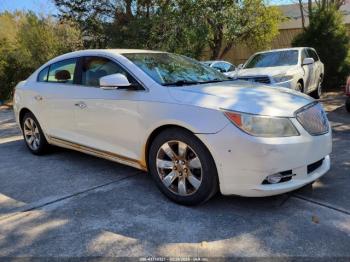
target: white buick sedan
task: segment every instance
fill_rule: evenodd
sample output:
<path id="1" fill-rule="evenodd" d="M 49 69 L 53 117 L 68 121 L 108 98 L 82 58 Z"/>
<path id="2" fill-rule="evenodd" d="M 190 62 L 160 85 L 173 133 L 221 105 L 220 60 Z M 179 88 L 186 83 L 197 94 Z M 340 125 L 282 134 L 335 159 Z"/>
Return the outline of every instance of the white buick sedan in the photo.
<path id="1" fill-rule="evenodd" d="M 233 81 L 222 74 L 192 59 L 170 53 L 139 50 L 88 50 L 65 54 L 50 61 L 41 67 L 26 80 L 17 85 L 14 98 L 14 110 L 28 149 L 37 156 L 45 153 L 50 144 L 76 150 L 131 166 L 149 172 L 159 188 L 166 196 L 179 203 L 187 205 L 198 204 L 210 199 L 219 189 L 223 195 L 268 196 L 291 191 L 313 182 L 329 170 L 332 141 L 330 125 L 320 104 L 307 96 L 285 88 L 274 88 L 244 81 Z"/>

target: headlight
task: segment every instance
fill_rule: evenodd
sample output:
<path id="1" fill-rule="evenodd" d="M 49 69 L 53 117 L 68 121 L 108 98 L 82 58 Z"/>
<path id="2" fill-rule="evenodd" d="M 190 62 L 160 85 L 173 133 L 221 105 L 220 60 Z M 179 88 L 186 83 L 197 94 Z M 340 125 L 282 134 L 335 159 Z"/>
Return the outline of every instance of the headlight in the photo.
<path id="1" fill-rule="evenodd" d="M 274 82 L 278 83 L 281 82 L 285 82 L 290 80 L 294 78 L 293 77 L 292 75 L 277 75 L 272 77 L 274 81 Z"/>
<path id="2" fill-rule="evenodd" d="M 225 111 L 226 117 L 234 124 L 243 131 L 253 136 L 264 137 L 283 137 L 298 136 L 299 133 L 293 124 L 288 118 L 274 117 L 255 115 L 245 113 Z"/>

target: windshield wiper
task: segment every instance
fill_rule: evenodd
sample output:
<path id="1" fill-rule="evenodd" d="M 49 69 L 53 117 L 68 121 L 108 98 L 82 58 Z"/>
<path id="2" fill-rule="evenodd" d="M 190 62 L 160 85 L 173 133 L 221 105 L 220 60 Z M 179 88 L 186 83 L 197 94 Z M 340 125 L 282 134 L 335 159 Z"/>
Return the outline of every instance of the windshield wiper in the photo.
<path id="1" fill-rule="evenodd" d="M 181 80 L 177 80 L 179 81 L 168 83 L 161 84 L 164 86 L 177 86 L 192 85 L 200 84 L 202 82 L 193 81 Z"/>
<path id="2" fill-rule="evenodd" d="M 220 79 L 216 79 L 205 81 L 193 81 L 183 80 L 179 80 L 175 82 L 168 83 L 164 83 L 163 86 L 181 86 L 190 85 L 203 84 L 214 83 L 228 81 L 232 81 L 233 79 L 228 78 L 230 79 L 226 79 L 222 80 Z"/>
<path id="3" fill-rule="evenodd" d="M 225 80 L 217 79 L 209 80 L 207 81 L 199 82 L 199 84 L 203 84 L 214 83 L 228 81 L 232 81 L 233 79 L 229 77 L 229 79 L 223 79 Z"/>

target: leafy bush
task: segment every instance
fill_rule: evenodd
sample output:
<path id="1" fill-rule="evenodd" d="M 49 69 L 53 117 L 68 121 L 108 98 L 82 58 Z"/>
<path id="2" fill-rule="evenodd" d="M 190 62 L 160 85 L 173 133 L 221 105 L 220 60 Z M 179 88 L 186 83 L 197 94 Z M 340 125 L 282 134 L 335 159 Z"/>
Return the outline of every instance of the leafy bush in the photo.
<path id="1" fill-rule="evenodd" d="M 58 22 L 48 17 L 39 17 L 32 13 L 26 13 L 20 12 L 12 13 L 6 12 L 0 14 L 0 96 L 0 100 L 4 100 L 11 99 L 14 88 L 19 81 L 24 80 L 41 65 L 57 55 L 82 48 L 82 42 L 80 32 L 75 26 L 69 23 Z M 7 25 L 1 28 L 1 25 Z"/>
<path id="2" fill-rule="evenodd" d="M 330 8 L 326 9 L 317 9 L 313 11 L 313 15 L 310 19 L 310 24 L 305 31 L 298 35 L 293 41 L 292 46 L 308 46 L 316 49 L 322 61 L 325 65 L 325 73 L 324 86 L 330 88 L 337 87 L 343 84 L 348 73 L 349 75 L 350 63 L 349 65 L 350 59 L 347 58 L 349 47 L 349 38 L 340 12 L 334 8 Z"/>

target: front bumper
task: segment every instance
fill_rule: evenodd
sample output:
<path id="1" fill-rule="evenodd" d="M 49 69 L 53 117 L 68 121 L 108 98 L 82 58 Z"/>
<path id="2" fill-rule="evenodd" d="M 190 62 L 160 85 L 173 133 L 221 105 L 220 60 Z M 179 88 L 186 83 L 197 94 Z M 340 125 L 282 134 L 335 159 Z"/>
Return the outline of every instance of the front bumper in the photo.
<path id="1" fill-rule="evenodd" d="M 332 136 L 331 132 L 320 136 L 311 136 L 304 130 L 297 120 L 292 119 L 293 124 L 298 128 L 300 136 L 280 138 L 264 138 L 254 137 L 244 133 L 232 124 L 228 124 L 223 130 L 216 134 L 198 134 L 198 136 L 206 145 L 212 154 L 217 166 L 220 184 L 221 193 L 225 195 L 238 195 L 252 197 L 269 196 L 284 193 L 301 187 L 314 181 L 326 173 L 330 168 L 330 160 L 329 155 L 332 150 Z M 294 175 L 290 181 L 273 184 L 262 184 L 267 176 L 285 171 L 291 169 Z M 320 160 L 324 159 L 321 166 L 311 172 L 307 173 L 307 166 Z"/>

